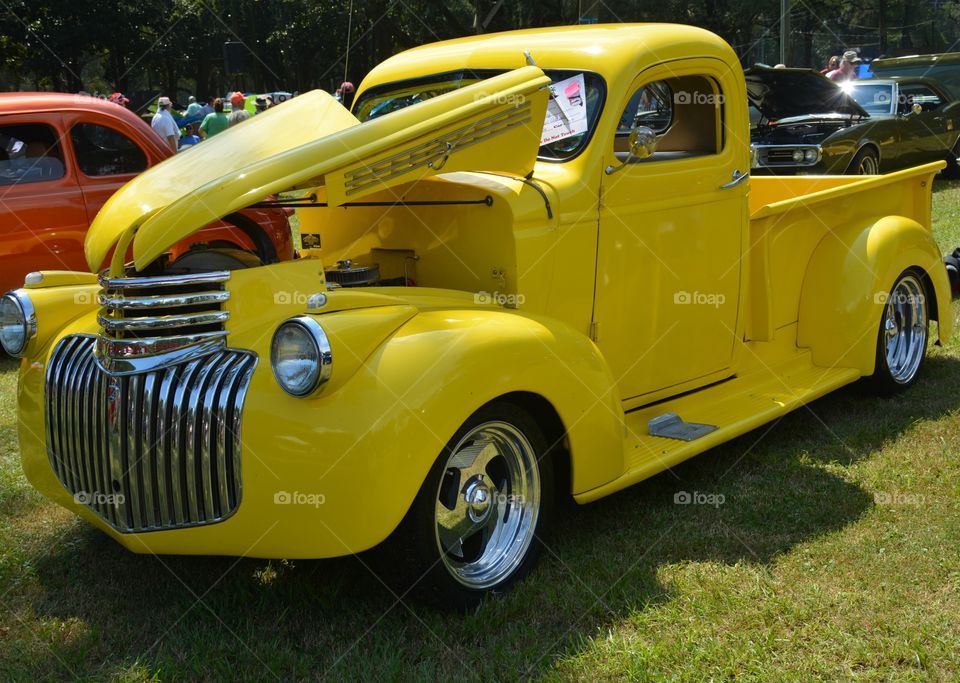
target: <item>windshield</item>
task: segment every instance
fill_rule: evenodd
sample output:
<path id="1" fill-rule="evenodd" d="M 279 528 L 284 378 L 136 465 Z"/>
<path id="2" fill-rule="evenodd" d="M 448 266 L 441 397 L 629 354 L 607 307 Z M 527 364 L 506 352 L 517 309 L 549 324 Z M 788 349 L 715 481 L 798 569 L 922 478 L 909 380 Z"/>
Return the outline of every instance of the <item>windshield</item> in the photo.
<path id="1" fill-rule="evenodd" d="M 605 83 L 599 75 L 593 72 L 570 70 L 544 69 L 544 73 L 551 79 L 551 104 L 548 108 L 543 139 L 554 139 L 540 147 L 538 157 L 550 161 L 565 161 L 576 156 L 586 147 L 596 126 L 605 96 Z M 505 70 L 482 69 L 465 69 L 375 86 L 364 91 L 354 104 L 353 113 L 358 120 L 363 122 L 418 103 L 506 72 Z M 557 114 L 556 102 L 560 102 L 565 106 L 585 106 L 586 114 L 585 131 L 558 135 L 548 133 L 546 128 L 553 121 L 552 128 L 556 130 Z M 583 88 L 582 98 L 578 84 L 582 78 Z M 560 113 L 559 118 L 566 119 L 564 114 Z"/>
<path id="2" fill-rule="evenodd" d="M 853 99 L 871 115 L 891 113 L 891 109 L 893 98 L 893 85 L 878 83 L 856 83 L 844 88 Z"/>

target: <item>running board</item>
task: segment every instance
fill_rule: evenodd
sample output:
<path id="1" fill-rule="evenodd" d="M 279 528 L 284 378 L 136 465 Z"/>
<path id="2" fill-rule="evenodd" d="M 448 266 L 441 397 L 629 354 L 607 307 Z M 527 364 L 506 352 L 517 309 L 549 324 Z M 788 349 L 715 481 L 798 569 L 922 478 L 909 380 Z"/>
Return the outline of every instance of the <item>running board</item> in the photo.
<path id="1" fill-rule="evenodd" d="M 849 368 L 822 368 L 811 364 L 809 352 L 802 352 L 788 361 L 763 371 L 739 377 L 625 414 L 624 474 L 607 484 L 574 496 L 579 503 L 590 502 L 643 480 L 706 450 L 748 432 L 859 378 L 859 371 Z M 671 413 L 690 421 L 687 425 L 698 423 L 708 427 L 717 426 L 689 440 L 681 440 L 671 435 L 658 434 L 666 415 Z"/>

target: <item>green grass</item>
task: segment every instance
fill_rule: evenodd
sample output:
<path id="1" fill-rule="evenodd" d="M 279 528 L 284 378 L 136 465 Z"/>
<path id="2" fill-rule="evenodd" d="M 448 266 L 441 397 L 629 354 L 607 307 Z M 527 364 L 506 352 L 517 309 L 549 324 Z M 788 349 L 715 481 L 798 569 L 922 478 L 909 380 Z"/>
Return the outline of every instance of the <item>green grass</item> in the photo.
<path id="1" fill-rule="evenodd" d="M 365 568 L 366 558 L 287 562 L 135 556 L 35 493 L 24 481 L 17 456 L 14 363 L 0 360 L 0 680 L 408 680 L 494 680 L 524 678 L 607 680 L 957 680 L 960 676 L 960 413 L 960 343 L 933 350 L 921 383 L 904 397 L 878 401 L 852 386 L 609 499 L 567 513 L 539 568 L 512 593 L 467 616 L 441 614 L 395 599 Z M 945 252 L 960 244 L 960 183 L 935 188 L 935 230 Z M 724 496 L 722 506 L 675 505 L 672 497 L 681 490 Z"/>

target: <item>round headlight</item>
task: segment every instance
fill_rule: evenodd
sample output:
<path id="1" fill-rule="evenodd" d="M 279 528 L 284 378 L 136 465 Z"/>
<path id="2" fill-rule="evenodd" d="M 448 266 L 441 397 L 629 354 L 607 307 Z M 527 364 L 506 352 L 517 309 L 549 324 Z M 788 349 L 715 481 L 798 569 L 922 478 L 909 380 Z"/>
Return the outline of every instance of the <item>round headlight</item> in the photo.
<path id="1" fill-rule="evenodd" d="M 4 295 L 0 300 L 0 344 L 6 353 L 12 356 L 20 356 L 24 351 L 29 341 L 36 333 L 37 328 L 35 312 L 32 304 L 26 293 L 21 290 L 15 290 Z"/>
<path id="2" fill-rule="evenodd" d="M 802 162 L 804 158 L 804 153 L 802 149 L 797 149 L 792 152 L 792 157 L 795 162 Z"/>
<path id="3" fill-rule="evenodd" d="M 332 372 L 332 353 L 328 338 L 319 323 L 309 316 L 301 316 L 287 320 L 281 324 L 274 333 L 271 348 L 271 364 L 276 379 L 281 388 L 289 394 L 299 397 L 307 396 L 328 380 Z"/>
<path id="4" fill-rule="evenodd" d="M 813 163 L 815 161 L 817 156 L 817 151 L 811 148 L 804 151 L 805 161 Z"/>

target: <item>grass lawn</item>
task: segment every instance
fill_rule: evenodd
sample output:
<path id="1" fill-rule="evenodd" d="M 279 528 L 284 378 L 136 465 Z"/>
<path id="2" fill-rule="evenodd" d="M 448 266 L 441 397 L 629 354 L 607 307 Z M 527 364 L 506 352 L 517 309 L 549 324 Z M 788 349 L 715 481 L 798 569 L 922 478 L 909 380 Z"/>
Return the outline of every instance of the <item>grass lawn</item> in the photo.
<path id="1" fill-rule="evenodd" d="M 511 594 L 467 616 L 438 614 L 416 604 L 400 603 L 365 569 L 365 559 L 284 562 L 133 555 L 32 491 L 21 474 L 16 441 L 14 362 L 0 360 L 0 680 L 382 680 L 621 679 L 722 680 L 960 680 L 960 342 L 943 348 L 933 349 L 920 384 L 904 397 L 881 401 L 850 387 L 622 493 L 566 515 L 539 568 Z M 935 232 L 945 252 L 960 244 L 960 183 L 938 183 L 935 188 Z M 714 496 L 715 505 L 677 505 L 672 501 L 679 490 Z"/>

